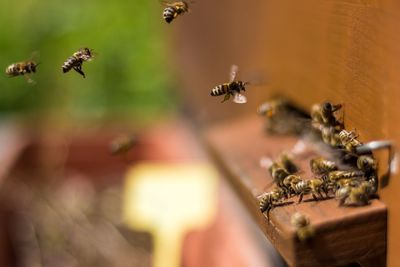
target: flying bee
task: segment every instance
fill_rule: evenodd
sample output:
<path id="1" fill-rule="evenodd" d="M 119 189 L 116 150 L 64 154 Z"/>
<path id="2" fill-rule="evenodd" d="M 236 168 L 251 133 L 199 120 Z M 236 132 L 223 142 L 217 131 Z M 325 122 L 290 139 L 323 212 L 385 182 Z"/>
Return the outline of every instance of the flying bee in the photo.
<path id="1" fill-rule="evenodd" d="M 29 83 L 34 83 L 34 82 L 29 76 L 29 74 L 37 72 L 36 71 L 36 69 L 39 64 L 34 61 L 33 59 L 21 62 L 15 63 L 14 63 L 8 66 L 5 71 L 6 73 L 9 77 L 22 76 L 22 75 L 26 78 Z"/>
<path id="2" fill-rule="evenodd" d="M 80 74 L 85 78 L 85 74 L 82 70 L 82 66 L 83 62 L 87 61 L 91 61 L 93 58 L 93 49 L 85 48 L 81 48 L 70 57 L 63 63 L 62 69 L 63 73 L 69 72 L 72 68 L 73 69 Z"/>
<path id="3" fill-rule="evenodd" d="M 297 238 L 302 242 L 306 241 L 314 236 L 315 232 L 314 228 L 310 225 L 310 221 L 309 220 L 305 215 L 298 212 L 295 212 L 291 217 L 291 225 L 295 227 L 296 231 Z"/>
<path id="4" fill-rule="evenodd" d="M 324 192 L 327 197 L 327 188 L 326 183 L 323 179 L 317 178 L 309 180 L 303 180 L 294 185 L 294 190 L 299 196 L 298 204 L 302 201 L 304 195 L 311 194 L 314 200 L 318 201 L 318 197 L 319 195 L 320 199 L 324 198 L 323 194 Z"/>
<path id="5" fill-rule="evenodd" d="M 283 113 L 288 108 L 287 103 L 285 100 L 279 98 L 264 103 L 259 106 L 258 110 L 258 114 L 262 116 L 264 116 L 268 118 L 272 118 L 276 116 L 280 113 Z"/>
<path id="6" fill-rule="evenodd" d="M 263 103 L 258 108 L 258 114 L 266 119 L 265 129 L 268 133 L 279 134 L 300 134 L 309 130 L 309 122 L 310 118 L 308 114 L 297 108 L 288 101 L 288 100 L 280 98 L 276 98 Z"/>
<path id="7" fill-rule="evenodd" d="M 326 174 L 333 171 L 337 170 L 338 168 L 335 162 L 328 160 L 325 159 L 321 157 L 319 158 L 311 159 L 310 163 L 310 167 L 312 172 L 317 175 L 321 175 Z"/>
<path id="8" fill-rule="evenodd" d="M 281 188 L 277 187 L 272 190 L 272 191 L 265 193 L 258 197 L 260 210 L 262 212 L 267 212 L 267 216 L 269 216 L 269 212 L 274 206 L 276 204 L 280 202 L 284 199 L 287 198 L 286 192 Z"/>
<path id="9" fill-rule="evenodd" d="M 187 1 L 179 1 L 175 2 L 161 1 L 162 4 L 165 5 L 165 8 L 163 12 L 163 16 L 164 20 L 168 23 L 170 23 L 176 18 L 180 15 L 182 15 L 185 13 L 189 12 L 189 5 Z"/>
<path id="10" fill-rule="evenodd" d="M 109 146 L 110 153 L 113 155 L 125 154 L 130 150 L 137 144 L 137 140 L 136 136 L 130 135 L 123 135 L 111 141 L 110 145 Z"/>
<path id="11" fill-rule="evenodd" d="M 358 147 L 362 145 L 357 139 L 358 135 L 356 133 L 347 131 L 347 130 L 342 129 L 339 133 L 339 137 L 341 144 L 347 152 L 351 153 L 355 153 L 357 148 Z"/>
<path id="12" fill-rule="evenodd" d="M 213 88 L 211 92 L 211 96 L 218 96 L 225 95 L 223 101 L 220 103 L 222 103 L 230 99 L 231 96 L 233 96 L 233 101 L 234 103 L 243 104 L 247 102 L 247 98 L 239 92 L 247 90 L 246 89 L 246 85 L 249 84 L 248 82 L 238 81 L 235 80 L 237 75 L 238 69 L 237 65 L 232 65 L 231 70 L 230 77 L 230 81 L 227 83 L 222 84 L 217 86 Z"/>
<path id="13" fill-rule="evenodd" d="M 316 104 L 312 106 L 311 112 L 311 116 L 313 123 L 317 124 L 322 124 L 326 126 L 332 127 L 336 127 L 340 129 L 344 128 L 343 127 L 343 123 L 338 120 L 335 115 L 335 112 L 341 109 L 343 105 L 339 104 L 335 105 L 328 102 L 326 102 L 322 104 Z"/>

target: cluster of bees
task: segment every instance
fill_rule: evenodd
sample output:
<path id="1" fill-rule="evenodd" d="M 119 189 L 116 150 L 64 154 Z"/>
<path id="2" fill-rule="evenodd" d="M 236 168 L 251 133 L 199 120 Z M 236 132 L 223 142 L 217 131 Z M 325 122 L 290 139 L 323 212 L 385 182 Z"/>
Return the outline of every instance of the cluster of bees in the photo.
<path id="1" fill-rule="evenodd" d="M 262 212 L 267 212 L 267 217 L 272 208 L 285 204 L 285 200 L 297 196 L 299 204 L 305 195 L 311 195 L 315 201 L 331 198 L 336 198 L 341 206 L 358 206 L 367 205 L 371 198 L 377 197 L 378 181 L 377 171 L 378 167 L 377 161 L 372 154 L 373 150 L 383 148 L 391 149 L 391 143 L 387 141 L 376 141 L 364 144 L 359 141 L 356 133 L 344 129 L 344 124 L 338 117 L 338 113 L 343 106 L 327 102 L 314 105 L 311 110 L 311 128 L 315 130 L 325 144 L 331 147 L 339 156 L 337 161 L 321 157 L 310 159 L 310 168 L 313 175 L 312 179 L 304 179 L 299 174 L 299 169 L 294 162 L 293 156 L 288 153 L 282 153 L 277 160 L 271 161 L 267 169 L 276 185 L 274 189 L 259 196 L 259 207 Z M 258 111 L 274 123 L 280 119 L 288 112 L 285 108 L 286 103 L 281 101 L 263 104 Z"/>

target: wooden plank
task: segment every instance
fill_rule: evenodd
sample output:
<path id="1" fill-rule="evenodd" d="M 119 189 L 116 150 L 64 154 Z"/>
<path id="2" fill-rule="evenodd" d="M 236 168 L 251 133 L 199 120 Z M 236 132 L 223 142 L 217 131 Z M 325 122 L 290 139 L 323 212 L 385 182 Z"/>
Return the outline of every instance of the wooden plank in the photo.
<path id="1" fill-rule="evenodd" d="M 370 205 L 362 207 L 339 207 L 336 200 L 332 199 L 315 202 L 306 200 L 299 204 L 296 204 L 297 198 L 290 199 L 291 204 L 278 207 L 271 210 L 269 219 L 259 211 L 256 196 L 263 192 L 268 191 L 274 186 L 272 180 L 267 171 L 259 166 L 260 158 L 267 155 L 273 158 L 278 156 L 283 151 L 291 151 L 299 139 L 293 136 L 264 135 L 262 120 L 255 115 L 245 117 L 213 127 L 205 132 L 205 139 L 217 161 L 227 175 L 251 213 L 263 231 L 290 266 L 335 266 L 375 259 L 384 259 L 386 254 L 387 211 L 385 205 L 380 200 L 372 200 Z M 298 211 L 309 216 L 310 220 L 316 231 L 316 236 L 308 243 L 300 243 L 295 237 L 295 230 L 290 223 L 291 215 Z M 310 158 L 317 156 L 317 152 L 312 152 L 296 158 L 296 162 L 299 166 L 304 177 L 310 177 L 309 164 Z"/>

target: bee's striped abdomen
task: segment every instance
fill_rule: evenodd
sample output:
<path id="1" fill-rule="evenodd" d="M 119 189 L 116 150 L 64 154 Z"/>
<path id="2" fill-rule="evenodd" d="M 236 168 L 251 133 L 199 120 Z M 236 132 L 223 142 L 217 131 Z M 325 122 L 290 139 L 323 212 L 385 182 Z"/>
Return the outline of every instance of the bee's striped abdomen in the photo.
<path id="1" fill-rule="evenodd" d="M 11 76 L 15 76 L 20 75 L 19 71 L 18 64 L 13 64 L 9 66 L 8 66 L 6 70 L 6 74 Z"/>
<path id="2" fill-rule="evenodd" d="M 218 96 L 223 95 L 227 93 L 229 88 L 228 84 L 221 84 L 223 85 L 219 85 L 212 89 L 211 94 L 211 96 Z"/>
<path id="3" fill-rule="evenodd" d="M 24 67 L 24 72 L 27 73 L 33 73 L 31 72 L 35 73 L 36 71 L 36 64 L 33 62 L 28 62 Z"/>
<path id="4" fill-rule="evenodd" d="M 77 57 L 72 56 L 68 58 L 67 61 L 65 61 L 62 67 L 63 72 L 65 73 L 69 71 L 75 66 L 79 65 L 79 59 L 75 58 Z"/>
<path id="5" fill-rule="evenodd" d="M 177 12 L 176 8 L 172 6 L 169 6 L 165 8 L 163 13 L 163 17 L 166 22 L 169 23 L 178 15 Z"/>

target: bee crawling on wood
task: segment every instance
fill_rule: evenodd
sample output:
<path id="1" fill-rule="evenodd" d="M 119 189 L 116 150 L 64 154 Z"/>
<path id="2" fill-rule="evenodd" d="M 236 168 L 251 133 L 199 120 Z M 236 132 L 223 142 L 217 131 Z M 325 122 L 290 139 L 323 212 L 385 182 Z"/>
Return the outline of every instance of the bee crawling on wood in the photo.
<path id="1" fill-rule="evenodd" d="M 355 132 L 351 131 L 344 130 L 344 129 L 339 132 L 339 137 L 341 144 L 346 151 L 350 153 L 356 153 L 357 146 L 358 147 L 362 145 L 362 143 L 361 142 L 357 140 L 358 135 Z"/>
<path id="2" fill-rule="evenodd" d="M 242 96 L 241 91 L 246 91 L 246 85 L 250 84 L 248 82 L 238 81 L 235 80 L 237 75 L 238 70 L 238 66 L 234 65 L 232 65 L 230 75 L 230 79 L 228 83 L 224 83 L 213 88 L 210 94 L 212 96 L 219 96 L 224 95 L 224 100 L 220 103 L 222 103 L 230 99 L 231 96 L 233 96 L 233 102 L 235 103 L 242 104 L 247 103 L 247 99 L 243 94 Z"/>
<path id="3" fill-rule="evenodd" d="M 310 163 L 310 167 L 312 172 L 317 175 L 323 175 L 333 171 L 336 171 L 338 168 L 337 164 L 335 162 L 319 157 L 320 158 L 311 159 Z"/>
<path id="4" fill-rule="evenodd" d="M 269 212 L 275 205 L 276 204 L 287 198 L 287 195 L 284 189 L 277 187 L 272 190 L 273 191 L 267 192 L 258 197 L 259 203 L 259 207 L 261 212 L 267 212 L 267 216 L 269 216 Z"/>
<path id="5" fill-rule="evenodd" d="M 362 155 L 358 157 L 357 162 L 357 167 L 361 170 L 368 175 L 369 174 L 371 173 L 376 174 L 377 168 L 377 161 L 370 155 Z"/>
<path id="6" fill-rule="evenodd" d="M 294 185 L 293 189 L 299 197 L 298 204 L 302 201 L 304 195 L 311 194 L 314 200 L 317 201 L 324 198 L 323 194 L 321 193 L 325 193 L 326 198 L 328 196 L 328 192 L 326 183 L 323 179 L 319 178 L 314 178 L 316 179 L 304 180 L 303 180 Z"/>
<path id="7" fill-rule="evenodd" d="M 30 84 L 35 82 L 29 77 L 29 74 L 37 72 L 36 71 L 36 69 L 39 64 L 37 63 L 32 59 L 29 60 L 15 63 L 14 63 L 8 66 L 5 71 L 6 73 L 9 77 L 24 76 Z"/>
<path id="8" fill-rule="evenodd" d="M 335 111 L 336 112 L 342 108 L 342 105 L 340 104 L 335 105 L 329 102 L 326 102 L 322 104 L 316 104 L 312 106 L 311 113 L 312 122 L 317 125 L 321 124 L 326 126 L 333 127 L 340 129 L 343 129 L 343 123 L 338 120 L 335 115 Z"/>
<path id="9" fill-rule="evenodd" d="M 80 74 L 85 78 L 85 75 L 82 69 L 82 66 L 83 62 L 87 61 L 91 61 L 93 58 L 93 49 L 85 48 L 81 48 L 65 61 L 62 67 L 63 74 L 64 73 L 68 72 L 72 69 L 73 69 Z"/>
<path id="10" fill-rule="evenodd" d="M 160 1 L 165 7 L 164 11 L 163 12 L 163 16 L 164 20 L 168 23 L 170 23 L 176 18 L 180 15 L 182 15 L 185 13 L 189 12 L 189 2 L 187 1 L 180 1 L 172 2 L 164 1 Z"/>
<path id="11" fill-rule="evenodd" d="M 356 178 L 360 177 L 364 177 L 365 173 L 363 171 L 357 170 L 336 170 L 338 171 L 333 171 L 328 173 L 326 176 L 327 181 L 330 183 L 335 183 L 340 180 L 343 179 Z"/>
<path id="12" fill-rule="evenodd" d="M 267 168 L 275 183 L 280 187 L 284 187 L 283 182 L 285 178 L 289 175 L 297 172 L 298 168 L 290 155 L 286 153 L 282 153 L 279 157 L 277 161 L 265 160 L 263 161 L 268 161 L 268 163 L 263 162 L 262 165 Z"/>
<path id="13" fill-rule="evenodd" d="M 137 144 L 137 137 L 133 135 L 123 135 L 113 140 L 112 141 L 109 146 L 110 153 L 113 155 L 118 155 L 122 154 L 124 155 L 130 150 Z"/>
<path id="14" fill-rule="evenodd" d="M 291 217 L 291 223 L 294 228 L 295 226 L 297 238 L 302 242 L 306 241 L 311 238 L 315 235 L 315 231 L 313 227 L 310 225 L 310 221 L 309 220 L 305 215 L 298 212 L 295 212 Z"/>
<path id="15" fill-rule="evenodd" d="M 354 187 L 349 185 L 342 187 L 336 191 L 336 197 L 339 201 L 339 205 L 354 206 L 361 206 L 369 204 L 369 200 L 374 197 L 376 192 L 376 188 L 372 181 L 362 181 L 359 185 Z"/>
<path id="16" fill-rule="evenodd" d="M 296 194 L 295 186 L 300 182 L 303 181 L 298 175 L 295 175 L 291 174 L 293 175 L 289 175 L 283 179 L 283 185 L 285 189 L 287 192 L 288 196 L 291 196 Z"/>

